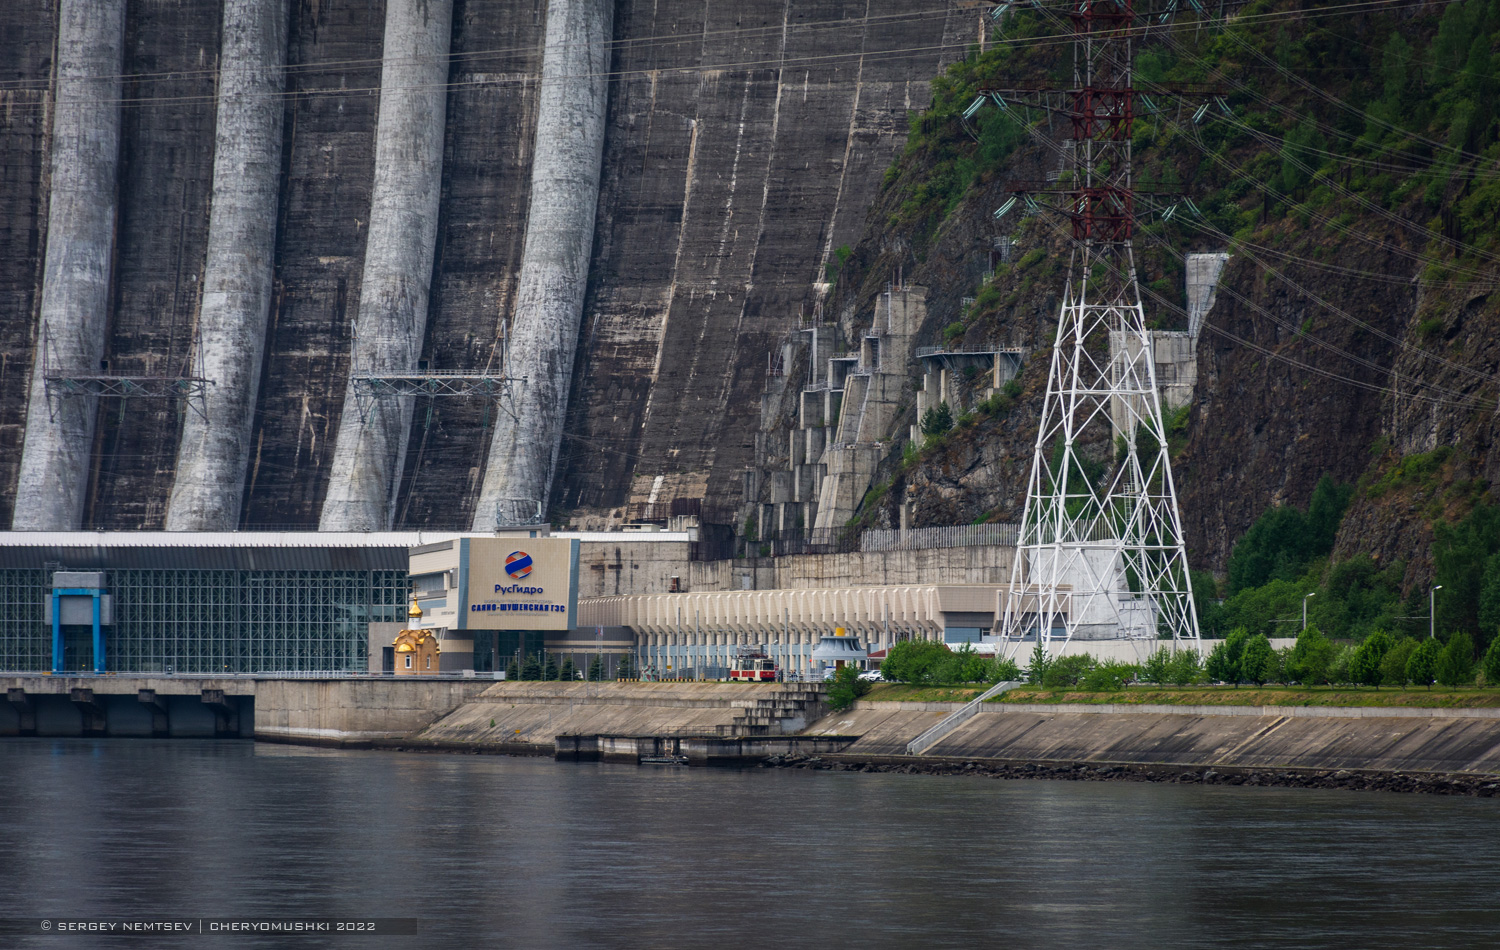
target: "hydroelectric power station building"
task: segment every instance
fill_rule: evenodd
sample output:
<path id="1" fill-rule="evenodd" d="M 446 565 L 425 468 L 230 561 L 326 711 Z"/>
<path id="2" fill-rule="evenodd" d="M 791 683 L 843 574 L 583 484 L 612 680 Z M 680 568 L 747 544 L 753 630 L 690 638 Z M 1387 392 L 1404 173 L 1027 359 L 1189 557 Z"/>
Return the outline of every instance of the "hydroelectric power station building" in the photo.
<path id="1" fill-rule="evenodd" d="M 557 533 L 541 527 L 478 537 L 459 532 L 0 532 L 0 670 L 17 672 L 78 671 L 189 673 L 378 673 L 392 670 L 391 643 L 408 623 L 440 629 L 442 673 L 503 670 L 512 656 L 543 651 L 585 658 L 602 651 L 611 670 L 627 651 L 637 665 L 680 676 L 721 669 L 744 647 L 765 650 L 788 672 L 808 672 L 818 640 L 841 625 L 876 650 L 908 637 L 969 643 L 989 632 L 1014 550 L 983 535 L 933 542 L 925 532 L 907 532 L 904 544 L 870 533 L 869 550 L 824 555 L 696 559 L 694 526 L 672 525 L 680 530 Z M 406 614 L 414 598 L 424 614 L 414 622 Z M 92 610 L 96 599 L 102 608 L 96 633 Z"/>

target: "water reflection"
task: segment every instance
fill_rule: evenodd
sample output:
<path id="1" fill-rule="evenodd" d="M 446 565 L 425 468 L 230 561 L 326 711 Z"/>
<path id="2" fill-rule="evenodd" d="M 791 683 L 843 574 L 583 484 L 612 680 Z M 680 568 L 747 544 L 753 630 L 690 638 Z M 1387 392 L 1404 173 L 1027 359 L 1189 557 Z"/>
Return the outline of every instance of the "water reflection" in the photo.
<path id="1" fill-rule="evenodd" d="M 641 946 L 726 947 L 748 945 L 1094 947 L 1493 947 L 1500 918 L 1489 897 L 1500 860 L 1487 845 L 1500 826 L 1495 801 L 1311 790 L 1052 782 L 789 771 L 638 768 L 505 758 L 334 751 L 227 741 L 22 739 L 0 741 L 0 881 L 7 914 L 413 916 L 423 919 L 422 938 L 360 938 L 359 946 Z M 70 946 L 57 935 L 27 946 Z"/>

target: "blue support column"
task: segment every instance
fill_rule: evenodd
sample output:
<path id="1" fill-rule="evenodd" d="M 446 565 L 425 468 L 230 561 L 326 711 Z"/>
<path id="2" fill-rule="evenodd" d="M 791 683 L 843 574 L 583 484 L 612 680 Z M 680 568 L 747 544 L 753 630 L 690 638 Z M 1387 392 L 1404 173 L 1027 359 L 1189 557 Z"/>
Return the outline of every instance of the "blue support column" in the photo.
<path id="1" fill-rule="evenodd" d="M 64 654 L 60 615 L 61 611 L 61 599 L 59 591 L 53 590 L 51 597 L 51 609 L 53 642 L 53 651 L 52 674 L 61 675 L 63 671 Z"/>
<path id="2" fill-rule="evenodd" d="M 103 590 L 92 588 L 54 588 L 51 593 L 53 644 L 53 658 L 52 671 L 54 675 L 64 674 L 64 647 L 61 626 L 61 604 L 63 596 L 86 596 L 91 598 L 91 623 L 93 646 L 93 667 L 96 674 L 105 674 L 106 659 L 102 625 L 102 602 Z"/>
<path id="3" fill-rule="evenodd" d="M 95 589 L 92 593 L 92 623 L 94 672 L 99 675 L 105 674 L 105 651 L 101 623 L 101 591 Z"/>

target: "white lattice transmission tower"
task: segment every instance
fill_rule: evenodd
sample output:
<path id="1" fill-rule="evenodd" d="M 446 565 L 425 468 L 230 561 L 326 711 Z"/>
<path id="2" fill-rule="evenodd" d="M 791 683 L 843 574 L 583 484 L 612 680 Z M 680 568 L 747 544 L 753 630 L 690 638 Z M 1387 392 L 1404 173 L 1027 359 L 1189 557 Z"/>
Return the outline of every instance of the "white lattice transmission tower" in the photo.
<path id="1" fill-rule="evenodd" d="M 1002 634 L 1013 653 L 1021 640 L 1033 637 L 1053 656 L 1075 639 L 1169 637 L 1198 644 L 1199 633 L 1155 367 L 1154 350 L 1137 282 L 1132 245 L 1135 217 L 1130 145 L 1136 98 L 1132 80 L 1134 44 L 1138 29 L 1133 0 L 1075 0 L 1068 7 L 1074 33 L 1074 83 L 1061 110 L 1071 119 L 1071 182 L 1064 178 L 1060 211 L 1071 221 L 1073 246 L 1030 474 L 1018 547 L 1002 621 Z"/>

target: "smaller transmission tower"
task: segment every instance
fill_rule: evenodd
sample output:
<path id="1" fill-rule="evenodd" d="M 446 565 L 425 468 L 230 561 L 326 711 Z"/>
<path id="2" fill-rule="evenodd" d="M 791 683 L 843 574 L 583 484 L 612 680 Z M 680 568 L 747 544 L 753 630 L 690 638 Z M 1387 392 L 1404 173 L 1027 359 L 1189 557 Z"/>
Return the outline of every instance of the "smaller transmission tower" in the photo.
<path id="1" fill-rule="evenodd" d="M 1066 92 L 1063 111 L 1071 121 L 1071 181 L 1064 181 L 1062 212 L 1071 222 L 1073 247 L 1028 486 L 1020 537 L 1002 621 L 1002 634 L 1012 649 L 1031 635 L 1054 656 L 1073 640 L 1121 637 L 1154 639 L 1163 634 L 1196 643 L 1199 635 L 1155 369 L 1154 352 L 1137 284 L 1132 245 L 1135 221 L 1131 145 L 1136 93 L 1133 87 L 1133 54 L 1138 27 L 1133 0 L 1075 0 L 1068 6 L 1074 35 L 1074 88 Z"/>

